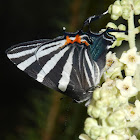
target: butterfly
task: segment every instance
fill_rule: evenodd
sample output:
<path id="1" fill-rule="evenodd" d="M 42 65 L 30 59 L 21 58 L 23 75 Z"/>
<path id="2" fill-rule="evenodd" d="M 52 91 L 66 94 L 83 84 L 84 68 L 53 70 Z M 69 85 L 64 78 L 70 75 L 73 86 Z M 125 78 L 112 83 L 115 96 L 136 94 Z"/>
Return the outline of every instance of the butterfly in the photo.
<path id="1" fill-rule="evenodd" d="M 26 42 L 15 45 L 9 49 L 6 52 L 9 59 L 21 70 L 25 72 L 39 82 L 48 87 L 69 96 L 74 100 L 79 103 L 89 100 L 91 97 L 94 89 L 99 83 L 104 70 L 106 59 L 106 55 L 110 47 L 116 39 L 113 35 L 109 34 L 109 33 L 117 30 L 108 28 L 103 32 L 97 33 L 93 33 L 90 29 L 90 23 L 95 20 L 106 14 L 106 13 L 101 14 L 103 15 L 93 16 L 89 17 L 84 23 L 82 28 L 78 31 L 74 33 L 65 32 L 64 35 L 53 39 L 44 39 Z M 87 26 L 88 24 L 89 30 L 86 32 L 83 31 L 83 27 Z"/>

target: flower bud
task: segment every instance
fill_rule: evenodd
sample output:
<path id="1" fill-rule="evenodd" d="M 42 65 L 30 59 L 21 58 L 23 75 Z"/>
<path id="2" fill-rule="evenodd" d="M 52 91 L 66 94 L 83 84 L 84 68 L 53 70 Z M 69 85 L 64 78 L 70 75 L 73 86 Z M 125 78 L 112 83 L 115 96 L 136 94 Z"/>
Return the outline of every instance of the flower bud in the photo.
<path id="1" fill-rule="evenodd" d="M 112 12 L 112 4 L 111 4 L 108 9 L 109 14 L 113 13 Z"/>
<path id="2" fill-rule="evenodd" d="M 100 134 L 100 128 L 98 127 L 92 127 L 90 133 L 92 139 L 93 139 L 97 138 Z"/>
<path id="3" fill-rule="evenodd" d="M 114 3 L 114 5 L 116 5 L 120 6 L 120 0 L 116 0 Z"/>
<path id="4" fill-rule="evenodd" d="M 117 29 L 117 27 L 114 23 L 110 22 L 106 25 L 106 28 L 110 27 L 111 28 Z"/>
<path id="5" fill-rule="evenodd" d="M 108 114 L 107 110 L 105 108 L 104 110 L 102 109 L 100 113 L 100 114 L 99 118 L 102 119 L 103 119 L 107 118 Z"/>
<path id="6" fill-rule="evenodd" d="M 129 0 L 121 0 L 121 5 L 124 6 L 129 5 Z"/>
<path id="7" fill-rule="evenodd" d="M 100 109 L 99 109 L 94 106 L 89 105 L 88 108 L 88 113 L 91 117 L 98 118 L 100 113 Z"/>
<path id="8" fill-rule="evenodd" d="M 122 17 L 126 20 L 128 20 L 130 15 L 131 9 L 129 6 L 125 6 L 125 8 L 124 6 L 122 12 L 123 10 L 122 14 Z"/>
<path id="9" fill-rule="evenodd" d="M 88 115 L 91 116 L 93 108 L 93 106 L 91 105 L 89 105 L 87 111 Z"/>
<path id="10" fill-rule="evenodd" d="M 109 105 L 110 103 L 109 107 L 113 108 L 117 108 L 120 104 L 118 100 L 114 94 L 113 96 L 109 98 Z"/>
<path id="11" fill-rule="evenodd" d="M 114 1 L 116 2 L 112 5 L 110 5 L 110 8 L 109 6 L 108 10 L 111 15 L 111 17 L 113 20 L 117 20 L 122 14 L 122 8 L 120 4 L 120 1 L 116 0 L 118 1 Z"/>
<path id="12" fill-rule="evenodd" d="M 111 114 L 107 119 L 108 123 L 112 126 L 118 127 L 126 125 L 125 124 L 125 116 L 124 111 L 123 113 L 120 109 L 119 111 L 117 111 Z"/>
<path id="13" fill-rule="evenodd" d="M 112 14 L 116 15 L 117 16 L 121 16 L 122 12 L 122 8 L 120 4 L 120 1 L 115 1 L 114 5 L 112 5 Z"/>
<path id="14" fill-rule="evenodd" d="M 85 125 L 84 130 L 89 136 L 91 128 L 95 126 L 96 128 L 98 125 L 97 120 L 96 120 L 92 118 L 87 118 L 85 121 Z"/>
<path id="15" fill-rule="evenodd" d="M 121 30 L 125 31 L 126 30 L 126 26 L 122 24 L 121 23 L 118 27 L 119 30 Z"/>
<path id="16" fill-rule="evenodd" d="M 101 89 L 100 88 L 96 88 L 93 93 L 93 99 L 95 100 L 99 100 L 100 98 L 100 93 Z"/>
<path id="17" fill-rule="evenodd" d="M 121 6 L 117 5 L 113 5 L 112 8 L 112 14 L 113 14 L 117 16 L 121 16 L 122 12 L 122 10 Z"/>
<path id="18" fill-rule="evenodd" d="M 120 17 L 119 16 L 112 14 L 111 17 L 111 19 L 116 20 Z"/>
<path id="19" fill-rule="evenodd" d="M 100 135 L 102 137 L 106 137 L 110 132 L 111 134 L 112 128 L 110 127 L 102 127 Z"/>
<path id="20" fill-rule="evenodd" d="M 101 100 L 98 100 L 96 103 L 96 107 L 100 108 L 100 109 L 107 106 L 108 104 L 107 100 L 105 99 Z"/>
<path id="21" fill-rule="evenodd" d="M 134 3 L 134 11 L 135 15 L 139 15 L 140 13 L 140 0 L 135 0 Z"/>
<path id="22" fill-rule="evenodd" d="M 106 88 L 102 88 L 101 93 L 100 91 L 101 98 L 105 98 L 109 96 L 109 94 L 110 94 L 108 89 L 106 89 L 107 87 Z"/>
<path id="23" fill-rule="evenodd" d="M 98 118 L 100 114 L 100 109 L 94 107 L 92 111 L 92 115 L 94 118 Z"/>

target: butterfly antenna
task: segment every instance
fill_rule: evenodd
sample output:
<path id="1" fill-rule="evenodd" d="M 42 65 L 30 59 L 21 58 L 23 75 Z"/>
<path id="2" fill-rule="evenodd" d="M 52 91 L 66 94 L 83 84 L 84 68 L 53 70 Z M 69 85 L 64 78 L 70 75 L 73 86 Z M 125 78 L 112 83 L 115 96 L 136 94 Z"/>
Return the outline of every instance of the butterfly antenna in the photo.
<path id="1" fill-rule="evenodd" d="M 106 12 L 102 13 L 103 14 L 91 16 L 85 20 L 83 25 L 81 29 L 82 30 L 85 26 L 89 26 L 88 27 L 90 31 L 90 23 L 96 20 L 101 18 L 103 16 L 109 13 L 108 12 L 107 10 Z"/>

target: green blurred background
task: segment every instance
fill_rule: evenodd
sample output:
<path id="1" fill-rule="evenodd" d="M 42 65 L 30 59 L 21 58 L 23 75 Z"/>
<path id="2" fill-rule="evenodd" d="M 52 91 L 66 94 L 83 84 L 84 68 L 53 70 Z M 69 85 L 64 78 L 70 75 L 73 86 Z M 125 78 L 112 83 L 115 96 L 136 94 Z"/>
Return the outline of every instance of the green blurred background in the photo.
<path id="1" fill-rule="evenodd" d="M 84 121 L 87 116 L 86 112 L 86 108 L 83 104 L 79 104 L 73 103 L 72 99 L 52 90 L 47 88 L 31 78 L 27 75 L 15 67 L 8 59 L 5 54 L 5 50 L 11 46 L 18 43 L 33 40 L 47 38 L 54 38 L 60 35 L 63 35 L 62 27 L 66 27 L 66 32 L 75 32 L 79 29 L 86 18 L 92 15 L 96 14 L 100 14 L 106 11 L 109 5 L 115 1 L 113 0 L 7 0 L 5 1 L 1 1 L 0 8 L 0 16 L 1 26 L 0 34 L 1 32 L 0 55 L 0 78 L 1 82 L 0 103 L 0 140 L 78 140 L 79 134 L 83 132 Z M 109 15 L 107 15 L 92 24 L 92 31 L 98 32 L 101 28 L 105 28 L 105 26 L 110 20 Z M 119 22 L 122 22 L 121 18 Z"/>

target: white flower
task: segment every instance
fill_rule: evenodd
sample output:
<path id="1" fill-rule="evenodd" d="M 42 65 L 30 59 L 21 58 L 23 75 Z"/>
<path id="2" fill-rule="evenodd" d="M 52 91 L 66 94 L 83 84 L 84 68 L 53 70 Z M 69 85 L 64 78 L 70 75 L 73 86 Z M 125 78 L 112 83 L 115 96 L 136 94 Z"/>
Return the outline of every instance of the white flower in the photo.
<path id="1" fill-rule="evenodd" d="M 133 48 L 128 50 L 127 52 L 123 53 L 120 59 L 120 63 L 121 62 L 127 65 L 128 69 L 132 70 L 136 70 L 137 64 L 140 64 L 140 57 L 137 53 L 137 51 L 136 53 L 137 49 L 138 48 L 134 47 Z"/>
<path id="2" fill-rule="evenodd" d="M 119 63 L 119 59 L 117 58 L 115 53 L 113 53 L 110 51 L 106 56 L 106 64 L 105 69 L 106 73 L 105 71 L 104 76 L 105 79 L 109 78 L 113 79 L 117 77 L 123 78 L 122 77 L 121 70 L 123 65 L 120 61 Z"/>
<path id="3" fill-rule="evenodd" d="M 139 118 L 136 108 L 131 105 L 128 105 L 124 107 L 124 111 L 126 116 L 126 119 L 131 121 L 132 122 L 133 122 L 139 119 Z"/>
<path id="4" fill-rule="evenodd" d="M 119 80 L 121 79 L 117 80 L 116 81 L 116 87 L 119 89 L 122 96 L 126 97 L 130 98 L 128 97 L 132 97 L 136 95 L 138 90 L 137 89 L 137 88 L 132 85 L 132 77 L 130 76 L 128 76 L 123 79 L 125 80 Z"/>
<path id="5" fill-rule="evenodd" d="M 108 69 L 107 71 L 112 71 L 111 66 L 112 68 L 115 64 L 117 60 L 117 58 L 115 54 L 116 53 L 112 53 L 111 51 L 107 53 L 109 54 L 106 55 L 106 64 L 105 69 Z M 111 69 L 109 69 L 109 68 L 110 68 Z"/>

